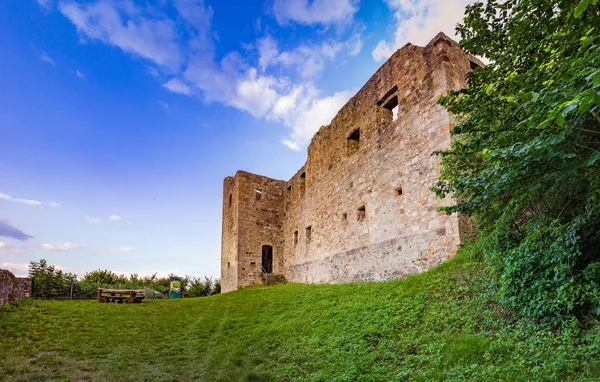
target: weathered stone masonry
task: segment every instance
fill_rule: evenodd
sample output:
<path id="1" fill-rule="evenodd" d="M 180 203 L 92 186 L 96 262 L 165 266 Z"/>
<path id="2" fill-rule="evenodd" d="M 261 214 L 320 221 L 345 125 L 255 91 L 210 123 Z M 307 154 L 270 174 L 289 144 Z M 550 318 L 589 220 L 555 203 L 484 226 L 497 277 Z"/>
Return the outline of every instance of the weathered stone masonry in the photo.
<path id="1" fill-rule="evenodd" d="M 21 300 L 32 296 L 32 279 L 27 277 L 16 277 L 10 272 L 0 268 L 0 307 L 7 303 Z"/>
<path id="2" fill-rule="evenodd" d="M 463 52 L 453 40 L 440 33 L 425 48 L 409 44 L 398 50 L 339 112 L 329 125 L 321 127 L 310 143 L 306 165 L 286 182 L 240 171 L 224 180 L 222 252 L 222 288 L 224 292 L 263 282 L 261 270 L 270 250 L 273 258 L 271 273 L 284 275 L 290 282 L 329 283 L 396 279 L 425 270 L 454 255 L 461 241 L 459 218 L 437 212 L 438 206 L 449 204 L 451 200 L 438 200 L 429 189 L 439 175 L 439 159 L 431 154 L 435 150 L 447 148 L 451 140 L 452 117 L 437 102 L 439 96 L 451 90 L 466 86 L 465 76 L 473 67 L 482 65 L 477 59 Z"/>

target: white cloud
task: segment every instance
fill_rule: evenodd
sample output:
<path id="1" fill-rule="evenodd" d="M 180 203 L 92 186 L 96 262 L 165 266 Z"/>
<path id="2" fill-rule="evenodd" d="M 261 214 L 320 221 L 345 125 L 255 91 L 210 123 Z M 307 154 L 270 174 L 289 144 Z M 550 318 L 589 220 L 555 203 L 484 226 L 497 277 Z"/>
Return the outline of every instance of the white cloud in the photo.
<path id="1" fill-rule="evenodd" d="M 197 95 L 206 103 L 218 102 L 248 113 L 255 117 L 278 121 L 291 130 L 290 136 L 285 139 L 285 145 L 299 150 L 322 124 L 327 124 L 351 94 L 347 92 L 339 92 L 329 96 L 320 94 L 313 81 L 326 67 L 342 55 L 351 56 L 359 54 L 363 48 L 362 31 L 357 29 L 347 40 L 329 39 L 319 43 L 308 43 L 280 52 L 277 41 L 268 35 L 252 44 L 245 45 L 259 54 L 255 62 L 253 52 L 246 58 L 234 50 L 217 60 L 215 43 L 219 39 L 210 26 L 214 11 L 202 0 L 172 0 L 179 17 L 171 20 L 160 8 L 128 2 L 101 0 L 86 4 L 67 0 L 60 3 L 59 9 L 77 28 L 82 37 L 119 47 L 124 51 L 147 59 L 158 65 L 149 69 L 156 78 L 170 78 L 161 85 L 170 92 L 190 96 Z M 336 24 L 350 20 L 358 8 L 358 0 L 300 0 L 284 1 L 275 0 L 273 10 L 279 22 L 292 21 L 303 24 Z M 85 216 L 88 223 L 99 223 L 108 219 Z M 292 78 L 301 77 L 301 82 L 294 83 Z M 167 103 L 156 101 L 167 109 Z"/>
<path id="2" fill-rule="evenodd" d="M 354 33 L 348 40 L 344 41 L 328 40 L 319 44 L 301 45 L 292 50 L 279 53 L 277 49 L 277 43 L 270 37 L 266 37 L 258 41 L 259 61 L 260 66 L 263 71 L 269 66 L 273 66 L 278 64 L 287 67 L 294 67 L 303 78 L 312 78 L 320 74 L 328 62 L 333 62 L 340 53 L 344 52 L 351 56 L 359 55 L 363 45 L 361 33 Z"/>
<path id="3" fill-rule="evenodd" d="M 277 89 L 284 85 L 276 78 L 271 76 L 258 75 L 256 68 L 248 67 L 237 52 L 232 52 L 224 57 L 218 66 L 206 55 L 198 55 L 193 58 L 184 74 L 187 80 L 203 91 L 204 101 L 209 102 L 217 101 L 247 112 L 256 117 L 262 117 L 268 112 L 278 97 Z"/>
<path id="4" fill-rule="evenodd" d="M 21 253 L 22 249 L 2 242 L 0 242 L 0 253 L 7 255 L 16 255 L 20 253 Z"/>
<path id="5" fill-rule="evenodd" d="M 43 202 L 36 200 L 20 198 L 15 198 L 9 195 L 2 193 L 0 193 L 0 200 L 5 200 L 5 201 L 17 203 L 24 204 L 32 206 L 40 206 L 45 205 L 51 207 L 56 207 L 60 206 L 60 203 L 52 202 Z"/>
<path id="6" fill-rule="evenodd" d="M 66 242 L 64 243 L 55 244 L 45 243 L 38 246 L 42 249 L 56 251 L 67 251 L 79 248 L 86 246 L 84 245 L 77 244 Z"/>
<path id="7" fill-rule="evenodd" d="M 5 269 L 14 274 L 15 276 L 20 277 L 25 277 L 28 275 L 29 269 L 29 264 L 2 262 L 4 263 L 0 263 L 0 269 Z"/>
<path id="8" fill-rule="evenodd" d="M 170 109 L 169 105 L 165 102 L 160 100 L 155 101 L 166 110 L 169 110 Z"/>
<path id="9" fill-rule="evenodd" d="M 114 214 L 105 219 L 101 218 L 99 218 L 87 215 L 84 216 L 85 221 L 88 223 L 94 224 L 101 223 L 105 220 L 107 221 L 114 222 L 119 221 L 124 219 L 124 216 Z"/>
<path id="10" fill-rule="evenodd" d="M 213 15 L 213 11 L 211 7 L 205 5 L 203 0 L 174 0 L 174 5 L 178 12 L 192 27 L 192 36 L 189 42 L 190 47 L 196 51 L 212 50 L 213 46 L 211 28 L 211 20 Z"/>
<path id="11" fill-rule="evenodd" d="M 132 247 L 119 247 L 121 248 L 114 249 L 113 252 L 117 252 L 124 253 L 133 251 L 136 248 Z"/>
<path id="12" fill-rule="evenodd" d="M 84 218 L 87 223 L 95 224 L 97 223 L 101 223 L 102 221 L 102 219 L 86 215 L 85 214 Z"/>
<path id="13" fill-rule="evenodd" d="M 277 43 L 271 36 L 265 36 L 265 37 L 257 41 L 257 47 L 259 54 L 259 66 L 262 71 L 266 70 L 269 65 L 279 54 L 278 50 Z"/>
<path id="14" fill-rule="evenodd" d="M 283 139 L 282 143 L 294 150 L 299 150 L 308 143 L 314 134 L 321 126 L 329 124 L 338 111 L 348 100 L 354 93 L 350 91 L 338 92 L 331 96 L 325 97 L 321 96 L 316 88 L 311 84 L 303 84 L 296 87 L 287 95 L 280 98 L 274 107 L 269 117 L 280 121 L 292 130 L 290 137 Z"/>
<path id="15" fill-rule="evenodd" d="M 42 7 L 48 9 L 52 6 L 53 2 L 53 0 L 37 0 L 38 4 Z"/>
<path id="16" fill-rule="evenodd" d="M 189 95 L 193 94 L 193 92 L 191 88 L 180 80 L 174 78 L 163 84 L 162 86 L 170 91 L 174 93 Z"/>
<path id="17" fill-rule="evenodd" d="M 390 57 L 395 50 L 410 42 L 416 45 L 425 45 L 440 31 L 455 39 L 459 39 L 455 31 L 455 27 L 463 18 L 466 5 L 474 3 L 474 0 L 386 0 L 387 4 L 394 13 L 397 25 L 395 34 L 395 38 L 393 42 L 380 41 L 372 53 L 373 58 L 379 62 Z"/>
<path id="18" fill-rule="evenodd" d="M 275 0 L 273 4 L 273 12 L 279 24 L 284 24 L 290 21 L 305 25 L 318 24 L 326 25 L 350 20 L 354 14 L 358 9 L 358 2 L 353 0 L 314 0 L 309 2 L 308 0 Z"/>
<path id="19" fill-rule="evenodd" d="M 78 78 L 82 79 L 86 77 L 85 76 L 81 71 L 77 70 L 76 69 L 76 74 Z"/>
<path id="20" fill-rule="evenodd" d="M 53 66 L 57 66 L 56 65 L 54 61 L 46 52 L 42 52 L 40 59 L 45 62 L 48 63 Z"/>
<path id="21" fill-rule="evenodd" d="M 132 2 L 115 2 L 107 0 L 101 0 L 94 3 L 82 4 L 71 1 L 62 1 L 59 6 L 59 10 L 76 26 L 80 34 L 92 40 L 97 40 L 120 48 L 125 52 L 137 55 L 150 60 L 159 65 L 175 69 L 181 64 L 182 56 L 177 42 L 178 38 L 173 21 L 165 17 L 157 16 L 153 18 L 142 16 L 143 10 Z"/>
<path id="22" fill-rule="evenodd" d="M 372 56 L 375 61 L 382 61 L 388 59 L 394 53 L 396 49 L 392 48 L 389 43 L 380 40 L 376 47 L 372 52 Z"/>

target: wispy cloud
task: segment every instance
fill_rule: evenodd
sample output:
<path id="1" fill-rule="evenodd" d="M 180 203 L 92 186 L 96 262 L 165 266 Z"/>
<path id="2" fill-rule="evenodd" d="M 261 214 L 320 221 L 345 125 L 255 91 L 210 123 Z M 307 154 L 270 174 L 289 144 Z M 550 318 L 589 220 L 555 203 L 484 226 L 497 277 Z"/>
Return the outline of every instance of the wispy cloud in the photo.
<path id="1" fill-rule="evenodd" d="M 290 21 L 305 25 L 318 24 L 327 25 L 351 20 L 353 15 L 358 9 L 358 0 L 314 0 L 309 2 L 308 0 L 275 0 L 273 4 L 273 11 L 279 24 L 284 24 Z"/>
<path id="2" fill-rule="evenodd" d="M 4 263 L 0 263 L 0 269 L 5 269 L 14 274 L 15 276 L 20 277 L 27 276 L 29 271 L 29 264 L 2 262 Z"/>
<path id="3" fill-rule="evenodd" d="M 116 222 L 124 219 L 124 217 L 120 215 L 114 214 L 105 219 L 86 215 L 85 214 L 84 218 L 87 223 L 96 224 L 101 223 L 106 220 L 106 221 L 111 222 Z"/>
<path id="4" fill-rule="evenodd" d="M 257 46 L 259 53 L 259 63 L 262 70 L 266 70 L 269 66 L 276 65 L 295 68 L 302 78 L 306 79 L 315 77 L 323 71 L 327 63 L 332 62 L 343 52 L 352 56 L 359 54 L 362 49 L 362 39 L 360 33 L 355 33 L 346 41 L 339 41 L 331 39 L 318 44 L 301 45 L 290 51 L 279 52 L 277 48 L 277 44 L 273 38 L 269 36 L 259 40 Z"/>
<path id="5" fill-rule="evenodd" d="M 85 78 L 85 76 L 80 70 L 76 70 L 76 76 L 81 79 Z"/>
<path id="6" fill-rule="evenodd" d="M 52 202 L 42 202 L 37 200 L 20 198 L 15 198 L 7 194 L 1 193 L 0 194 L 0 200 L 16 203 L 24 204 L 32 206 L 40 206 L 45 205 L 51 207 L 56 207 L 60 206 L 60 203 Z"/>
<path id="7" fill-rule="evenodd" d="M 162 85 L 165 88 L 174 93 L 189 95 L 193 94 L 193 92 L 191 88 L 187 85 L 181 81 L 177 79 L 172 79 Z"/>
<path id="8" fill-rule="evenodd" d="M 46 52 L 42 52 L 41 56 L 40 57 L 41 60 L 53 66 L 56 66 L 55 62 Z"/>
<path id="9" fill-rule="evenodd" d="M 54 1 L 55 0 L 37 0 L 38 4 L 42 7 L 46 9 L 49 9 L 52 5 Z"/>
<path id="10" fill-rule="evenodd" d="M 97 40 L 120 48 L 124 51 L 149 59 L 159 65 L 175 69 L 181 64 L 182 56 L 177 42 L 178 36 L 176 32 L 175 23 L 171 20 L 163 16 L 153 17 L 141 16 L 140 9 L 131 2 L 117 2 L 102 0 L 93 3 L 83 4 L 72 1 L 61 1 L 58 8 L 77 28 L 82 35 L 91 40 Z"/>
<path id="11" fill-rule="evenodd" d="M 11 225 L 8 221 L 0 219 L 0 237 L 7 237 L 22 241 L 28 240 L 34 237 L 25 233 L 21 230 Z"/>
<path id="12" fill-rule="evenodd" d="M 349 34 L 341 27 L 338 36 L 347 35 L 347 40 L 338 37 L 319 42 L 303 43 L 294 48 L 279 51 L 276 41 L 268 36 L 246 45 L 246 52 L 231 51 L 217 59 L 216 34 L 212 29 L 213 9 L 202 0 L 173 0 L 173 6 L 178 15 L 167 14 L 161 6 L 105 0 L 85 4 L 69 0 L 60 2 L 59 9 L 76 27 L 83 39 L 101 42 L 118 47 L 127 53 L 150 60 L 154 67 L 150 70 L 155 77 L 169 79 L 161 85 L 172 93 L 190 96 L 197 96 L 205 103 L 217 102 L 247 112 L 253 116 L 279 122 L 291 130 L 290 135 L 282 141 L 290 148 L 301 149 L 321 125 L 327 124 L 351 94 L 346 91 L 324 95 L 316 85 L 316 78 L 338 58 L 358 55 L 363 47 L 361 26 L 353 25 L 354 31 Z M 292 22 L 307 25 L 340 25 L 351 20 L 358 9 L 359 0 L 274 0 L 272 13 L 281 24 Z M 88 221 L 96 223 L 102 219 L 89 217 Z M 334 107 L 330 111 L 324 107 Z"/>
<path id="13" fill-rule="evenodd" d="M 119 247 L 121 248 L 114 249 L 113 252 L 115 252 L 124 253 L 133 251 L 136 248 L 132 247 Z"/>
<path id="14" fill-rule="evenodd" d="M 95 224 L 103 222 L 102 221 L 102 219 L 86 215 L 85 214 L 84 218 L 87 223 Z"/>
<path id="15" fill-rule="evenodd" d="M 155 101 L 166 110 L 169 110 L 170 109 L 169 105 L 165 102 L 160 100 Z"/>
<path id="16" fill-rule="evenodd" d="M 451 1 L 445 0 L 386 0 L 387 5 L 394 13 L 396 28 L 394 41 L 380 41 L 372 52 L 372 56 L 377 62 L 387 59 L 399 48 L 409 42 L 418 45 L 426 45 L 440 30 L 451 37 L 457 39 L 455 28 L 456 24 L 462 20 L 466 5 L 474 3 L 476 0 L 455 0 Z"/>
<path id="17" fill-rule="evenodd" d="M 38 246 L 42 249 L 54 251 L 67 251 L 79 248 L 86 246 L 84 245 L 66 242 L 64 243 L 55 244 L 45 243 Z"/>
<path id="18" fill-rule="evenodd" d="M 21 248 L 7 244 L 3 242 L 0 242 L 0 252 L 1 254 L 10 255 L 16 255 L 22 252 L 22 248 Z"/>

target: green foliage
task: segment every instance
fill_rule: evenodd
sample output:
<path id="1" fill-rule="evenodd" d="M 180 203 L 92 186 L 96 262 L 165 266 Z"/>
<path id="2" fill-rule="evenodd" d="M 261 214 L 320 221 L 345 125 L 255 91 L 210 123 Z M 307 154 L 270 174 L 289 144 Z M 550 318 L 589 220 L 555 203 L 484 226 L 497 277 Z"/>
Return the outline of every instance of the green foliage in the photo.
<path id="1" fill-rule="evenodd" d="M 475 217 L 483 236 L 490 242 L 485 249 L 485 257 L 494 269 L 493 275 L 504 302 L 520 307 L 533 316 L 558 319 L 566 314 L 597 306 L 599 300 L 600 202 L 600 7 L 597 0 L 490 0 L 468 6 L 465 19 L 457 28 L 462 37 L 461 46 L 470 53 L 488 58 L 491 64 L 469 74 L 469 87 L 441 99 L 441 104 L 458 118 L 451 149 L 439 153 L 442 158 L 441 176 L 434 189 L 441 198 L 452 194 L 458 204 L 444 209 L 450 213 L 462 213 Z"/>
<path id="2" fill-rule="evenodd" d="M 33 298 L 44 297 L 49 298 L 61 296 L 70 286 L 76 279 L 77 275 L 70 273 L 65 273 L 61 270 L 57 269 L 54 265 L 49 265 L 45 259 L 41 259 L 40 262 L 30 262 L 29 269 L 29 277 L 34 278 L 33 293 Z"/>
<path id="3" fill-rule="evenodd" d="M 152 275 L 141 277 L 134 272 L 129 277 L 123 274 L 119 275 L 111 271 L 98 269 L 87 273 L 81 280 L 77 280 L 77 276 L 69 273 L 64 273 L 48 263 L 43 259 L 38 263 L 31 261 L 29 275 L 34 278 L 34 285 L 33 289 L 35 298 L 44 298 L 71 297 L 71 292 L 73 298 L 96 298 L 98 288 L 130 289 L 150 289 L 164 294 L 168 293 L 170 286 L 170 278 L 175 275 L 159 278 L 156 273 Z M 186 276 L 180 278 L 180 287 L 185 297 L 196 297 L 207 296 L 220 293 L 220 280 L 209 278 L 203 279 Z M 193 290 L 188 293 L 190 282 L 192 282 Z"/>
<path id="4" fill-rule="evenodd" d="M 190 278 L 187 290 L 186 297 L 199 297 L 208 296 L 220 293 L 220 280 L 218 279 L 213 280 L 212 278 L 208 277 L 204 277 L 204 279 L 198 278 Z"/>
<path id="5" fill-rule="evenodd" d="M 112 284 L 117 284 L 120 280 L 119 276 L 111 271 L 98 269 L 91 272 L 85 274 L 84 279 L 83 277 L 82 282 L 87 283 Z"/>
<path id="6" fill-rule="evenodd" d="M 0 381 L 46 380 L 135 381 L 416 381 L 596 381 L 600 372 L 600 321 L 595 319 L 577 323 L 573 321 L 557 329 L 498 304 L 494 295 L 488 292 L 488 274 L 479 262 L 482 242 L 461 251 L 456 258 L 428 272 L 391 282 L 332 285 L 312 285 L 288 284 L 269 287 L 259 286 L 210 297 L 178 300 L 158 300 L 135 304 L 99 304 L 94 301 L 22 301 L 0 312 L 0 349 L 11 349 L 0 356 Z"/>

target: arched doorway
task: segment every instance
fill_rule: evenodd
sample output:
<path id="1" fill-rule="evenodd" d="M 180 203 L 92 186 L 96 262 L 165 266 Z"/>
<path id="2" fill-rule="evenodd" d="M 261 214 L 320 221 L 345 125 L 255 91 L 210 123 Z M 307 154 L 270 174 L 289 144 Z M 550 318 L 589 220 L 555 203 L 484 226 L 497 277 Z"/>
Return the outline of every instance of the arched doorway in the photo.
<path id="1" fill-rule="evenodd" d="M 262 267 L 266 273 L 272 273 L 273 269 L 273 250 L 272 246 L 268 245 L 263 245 L 262 248 Z"/>

